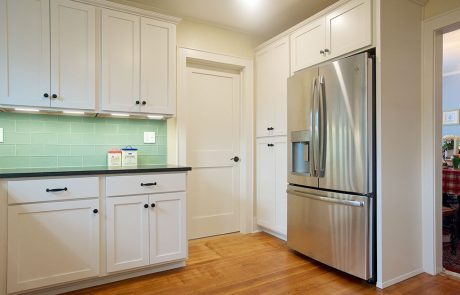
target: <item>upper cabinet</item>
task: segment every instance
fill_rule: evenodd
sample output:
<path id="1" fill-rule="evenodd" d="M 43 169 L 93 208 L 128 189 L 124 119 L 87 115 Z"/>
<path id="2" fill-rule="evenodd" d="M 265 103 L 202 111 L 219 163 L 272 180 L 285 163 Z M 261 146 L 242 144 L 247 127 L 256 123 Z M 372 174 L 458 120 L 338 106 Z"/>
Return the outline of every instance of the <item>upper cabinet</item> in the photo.
<path id="1" fill-rule="evenodd" d="M 176 36 L 175 25 L 168 23 L 117 11 L 102 9 L 102 111 L 117 111 L 137 113 L 155 113 L 171 115 L 175 114 L 175 56 Z"/>
<path id="2" fill-rule="evenodd" d="M 287 101 L 287 79 L 290 74 L 289 49 L 289 38 L 285 37 L 263 48 L 256 53 L 256 137 L 286 135 L 287 129 L 286 123 Z"/>
<path id="3" fill-rule="evenodd" d="M 302 69 L 365 47 L 372 44 L 372 9 L 371 0 L 353 0 L 343 4 L 325 15 L 305 24 L 291 34 L 291 65 L 292 73 Z"/>
<path id="4" fill-rule="evenodd" d="M 95 78 L 95 51 L 96 15 L 94 6 L 68 0 L 30 0 L 26 1 L 6 0 L 0 0 L 1 9 L 0 44 L 1 49 L 0 64 L 2 73 L 0 77 L 1 90 L 0 95 L 0 104 L 15 106 L 28 106 L 95 110 L 96 97 Z"/>

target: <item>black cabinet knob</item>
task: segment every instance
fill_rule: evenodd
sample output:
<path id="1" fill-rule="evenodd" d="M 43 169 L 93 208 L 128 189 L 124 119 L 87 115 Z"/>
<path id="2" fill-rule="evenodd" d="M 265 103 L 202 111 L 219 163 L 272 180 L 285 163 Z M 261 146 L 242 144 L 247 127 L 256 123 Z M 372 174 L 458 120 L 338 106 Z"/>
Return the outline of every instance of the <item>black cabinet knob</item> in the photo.
<path id="1" fill-rule="evenodd" d="M 324 49 L 325 54 L 326 53 L 329 53 L 330 51 L 330 50 L 326 48 L 327 49 Z"/>
<path id="2" fill-rule="evenodd" d="M 145 203 L 144 208 L 148 208 L 149 206 L 150 205 L 146 204 Z"/>
<path id="3" fill-rule="evenodd" d="M 235 162 L 239 162 L 240 158 L 237 156 L 234 157 L 229 160 L 233 160 Z"/>
<path id="4" fill-rule="evenodd" d="M 93 212 L 95 214 L 97 214 L 99 212 L 98 209 L 94 209 Z"/>
<path id="5" fill-rule="evenodd" d="M 324 50 L 320 50 L 320 54 L 324 54 L 326 52 Z"/>
<path id="6" fill-rule="evenodd" d="M 136 103 L 137 106 L 138 104 L 139 106 L 140 102 L 138 99 L 135 103 Z"/>
<path id="7" fill-rule="evenodd" d="M 44 93 L 43 95 L 46 99 L 47 97 L 48 99 L 49 95 L 48 93 Z"/>
<path id="8" fill-rule="evenodd" d="M 142 101 L 142 105 L 146 105 L 148 103 L 146 101 Z"/>
<path id="9" fill-rule="evenodd" d="M 58 97 L 57 94 L 52 94 L 52 98 L 57 98 Z"/>
<path id="10" fill-rule="evenodd" d="M 153 208 L 157 207 L 156 206 L 155 203 L 152 203 L 151 206 Z"/>

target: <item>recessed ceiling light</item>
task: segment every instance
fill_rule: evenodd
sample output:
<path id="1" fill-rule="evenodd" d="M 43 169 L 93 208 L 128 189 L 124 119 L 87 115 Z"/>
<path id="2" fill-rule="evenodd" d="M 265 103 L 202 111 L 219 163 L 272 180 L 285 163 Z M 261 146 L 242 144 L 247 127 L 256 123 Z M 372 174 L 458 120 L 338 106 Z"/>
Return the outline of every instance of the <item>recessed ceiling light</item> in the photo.
<path id="1" fill-rule="evenodd" d="M 253 8 L 259 7 L 262 1 L 263 0 L 239 0 L 239 1 L 243 7 L 244 6 L 250 9 L 255 9 Z"/>
<path id="2" fill-rule="evenodd" d="M 119 113 L 111 113 L 111 116 L 120 117 L 127 117 L 131 116 L 129 114 Z"/>
<path id="3" fill-rule="evenodd" d="M 23 112 L 39 112 L 39 110 L 37 109 L 21 108 L 16 108 L 13 110 Z"/>

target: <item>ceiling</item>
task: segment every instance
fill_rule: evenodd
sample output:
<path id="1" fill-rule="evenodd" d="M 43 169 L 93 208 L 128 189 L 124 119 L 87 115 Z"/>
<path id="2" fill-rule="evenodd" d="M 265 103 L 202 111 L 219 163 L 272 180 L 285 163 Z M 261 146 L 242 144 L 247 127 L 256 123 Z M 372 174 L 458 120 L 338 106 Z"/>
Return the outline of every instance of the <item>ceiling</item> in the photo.
<path id="1" fill-rule="evenodd" d="M 227 28 L 241 32 L 263 40 L 268 39 L 280 33 L 316 13 L 338 1 L 336 0 L 112 0 L 112 1 L 139 6 L 192 21 L 196 21 L 216 26 Z"/>
<path id="2" fill-rule="evenodd" d="M 443 35 L 444 39 L 443 44 L 443 74 L 445 75 L 460 74 L 460 29 Z"/>

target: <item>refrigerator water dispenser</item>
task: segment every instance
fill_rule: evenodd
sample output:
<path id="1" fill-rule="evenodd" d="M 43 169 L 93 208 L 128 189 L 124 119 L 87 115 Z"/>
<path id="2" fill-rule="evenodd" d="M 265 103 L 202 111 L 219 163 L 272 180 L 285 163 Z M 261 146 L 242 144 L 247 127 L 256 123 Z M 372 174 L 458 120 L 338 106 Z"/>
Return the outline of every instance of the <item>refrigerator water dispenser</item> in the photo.
<path id="1" fill-rule="evenodd" d="M 305 130 L 301 131 L 296 131 L 291 133 L 292 153 L 292 173 L 304 175 L 310 175 L 310 132 Z"/>

